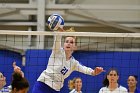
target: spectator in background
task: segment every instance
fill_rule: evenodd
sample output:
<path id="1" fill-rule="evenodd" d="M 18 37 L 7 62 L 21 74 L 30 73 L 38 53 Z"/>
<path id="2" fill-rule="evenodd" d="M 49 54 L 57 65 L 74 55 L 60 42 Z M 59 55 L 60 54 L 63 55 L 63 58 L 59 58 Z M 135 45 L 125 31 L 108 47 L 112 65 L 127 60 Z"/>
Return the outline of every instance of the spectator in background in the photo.
<path id="1" fill-rule="evenodd" d="M 104 87 L 102 87 L 99 91 L 99 93 L 128 93 L 127 89 L 124 87 L 120 85 L 119 84 L 118 82 L 119 78 L 119 74 L 117 70 L 113 68 L 111 68 L 108 72 L 103 82 Z"/>
<path id="2" fill-rule="evenodd" d="M 69 80 L 68 85 L 68 86 L 71 91 L 68 93 L 82 93 L 81 89 L 82 87 L 82 79 L 80 77 L 76 77 L 71 80 Z"/>
<path id="3" fill-rule="evenodd" d="M 138 77 L 135 75 L 130 75 L 128 78 L 127 82 L 128 84 L 128 89 L 129 93 L 140 93 L 140 89 L 137 88 L 138 79 L 137 81 Z"/>

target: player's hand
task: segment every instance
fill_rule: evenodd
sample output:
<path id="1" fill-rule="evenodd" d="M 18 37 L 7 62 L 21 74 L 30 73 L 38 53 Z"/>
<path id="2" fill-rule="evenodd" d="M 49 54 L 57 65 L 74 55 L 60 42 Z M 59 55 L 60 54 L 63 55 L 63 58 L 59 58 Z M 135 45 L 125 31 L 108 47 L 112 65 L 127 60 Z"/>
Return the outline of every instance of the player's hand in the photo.
<path id="1" fill-rule="evenodd" d="M 15 72 L 20 73 L 21 72 L 21 68 L 15 64 L 17 63 L 15 62 L 13 62 L 14 73 Z"/>
<path id="2" fill-rule="evenodd" d="M 15 74 L 16 73 L 18 73 L 22 75 L 22 77 L 24 77 L 24 73 L 22 72 L 20 67 L 16 65 L 16 62 L 13 62 L 13 66 Z"/>
<path id="3" fill-rule="evenodd" d="M 96 67 L 93 72 L 92 74 L 94 75 L 94 76 L 99 74 L 103 72 L 105 72 L 105 70 L 101 67 Z"/>
<path id="4" fill-rule="evenodd" d="M 64 32 L 65 30 L 62 28 L 58 27 L 58 31 L 60 32 Z"/>

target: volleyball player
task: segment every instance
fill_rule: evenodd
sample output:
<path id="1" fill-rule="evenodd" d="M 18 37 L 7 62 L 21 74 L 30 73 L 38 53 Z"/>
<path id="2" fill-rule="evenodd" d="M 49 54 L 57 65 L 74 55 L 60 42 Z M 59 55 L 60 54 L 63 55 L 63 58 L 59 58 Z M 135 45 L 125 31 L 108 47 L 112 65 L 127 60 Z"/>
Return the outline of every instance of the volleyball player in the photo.
<path id="1" fill-rule="evenodd" d="M 127 82 L 128 84 L 128 92 L 131 93 L 140 93 L 140 89 L 137 87 L 138 81 L 138 76 L 134 75 L 130 75 L 128 78 Z"/>
<path id="2" fill-rule="evenodd" d="M 74 71 L 78 71 L 83 73 L 85 74 L 92 75 L 94 76 L 99 74 L 104 71 L 102 67 L 96 67 L 94 70 L 88 67 L 81 65 L 72 55 L 72 54 L 76 48 L 76 38 L 71 36 L 66 37 L 64 42 L 63 49 L 61 46 L 61 40 L 62 36 L 55 35 L 54 38 L 54 42 L 51 55 L 50 56 L 46 70 L 43 71 L 37 80 L 37 81 L 34 86 L 33 89 L 32 93 L 59 93 L 61 88 L 63 87 L 64 80 Z M 57 31 L 62 32 L 65 30 L 60 29 Z"/>
<path id="3" fill-rule="evenodd" d="M 12 83 L 11 84 L 12 88 L 10 93 L 27 93 L 29 89 L 29 83 L 24 76 L 23 78 L 21 74 L 21 73 L 14 72 L 12 75 Z"/>
<path id="4" fill-rule="evenodd" d="M 104 87 L 102 87 L 99 91 L 99 93 L 128 93 L 128 92 L 126 88 L 120 85 L 119 84 L 118 82 L 119 78 L 119 74 L 117 70 L 118 69 L 110 68 L 110 70 L 108 71 L 106 76 L 103 82 Z"/>
<path id="5" fill-rule="evenodd" d="M 76 77 L 71 80 L 69 80 L 68 85 L 68 86 L 71 91 L 68 93 L 82 93 L 82 89 L 81 91 L 82 87 L 82 79 L 80 77 Z"/>
<path id="6" fill-rule="evenodd" d="M 0 72 L 0 91 L 6 84 L 6 78 L 3 74 L 3 73 Z"/>
<path id="7" fill-rule="evenodd" d="M 12 86 L 10 85 L 11 86 L 6 86 L 5 88 L 6 82 L 6 78 L 0 71 L 0 93 L 10 93 L 12 90 Z M 19 66 L 16 65 L 16 62 L 13 62 L 13 65 L 14 73 L 17 74 L 21 75 L 21 77 L 24 77 L 24 74 Z M 16 78 L 14 74 L 14 76 L 14 81 Z M 12 80 L 12 82 L 13 82 L 13 81 Z M 16 81 L 16 83 L 17 83 L 17 82 Z M 12 93 L 13 93 L 13 92 L 12 91 Z M 23 92 L 22 91 L 22 93 L 23 93 Z"/>

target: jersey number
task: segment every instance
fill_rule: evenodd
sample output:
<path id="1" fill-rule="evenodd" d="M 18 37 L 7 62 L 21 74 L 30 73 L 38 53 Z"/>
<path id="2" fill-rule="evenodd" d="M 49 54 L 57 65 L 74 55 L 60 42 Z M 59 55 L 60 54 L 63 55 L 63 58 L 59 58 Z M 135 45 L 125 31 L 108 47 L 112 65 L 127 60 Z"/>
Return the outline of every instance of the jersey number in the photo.
<path id="1" fill-rule="evenodd" d="M 65 67 L 63 67 L 62 71 L 61 69 L 61 74 L 65 75 L 68 71 L 69 70 Z"/>

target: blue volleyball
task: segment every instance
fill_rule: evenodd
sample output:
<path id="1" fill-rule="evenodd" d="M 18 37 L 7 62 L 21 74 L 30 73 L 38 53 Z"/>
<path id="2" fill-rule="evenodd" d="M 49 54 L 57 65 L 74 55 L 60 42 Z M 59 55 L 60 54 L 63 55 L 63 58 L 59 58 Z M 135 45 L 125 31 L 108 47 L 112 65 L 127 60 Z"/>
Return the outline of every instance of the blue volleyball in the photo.
<path id="1" fill-rule="evenodd" d="M 63 29 L 64 24 L 64 20 L 62 16 L 58 14 L 52 14 L 48 19 L 48 26 L 50 30 L 58 30 L 59 27 Z"/>

